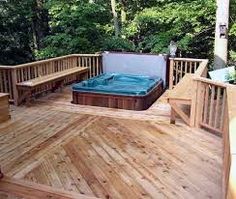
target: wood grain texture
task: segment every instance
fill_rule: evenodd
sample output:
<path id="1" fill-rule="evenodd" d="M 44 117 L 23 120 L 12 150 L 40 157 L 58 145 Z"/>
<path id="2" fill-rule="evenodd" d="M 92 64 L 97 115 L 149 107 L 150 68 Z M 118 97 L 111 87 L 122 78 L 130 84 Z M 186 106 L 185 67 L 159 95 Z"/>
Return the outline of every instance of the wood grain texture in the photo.
<path id="1" fill-rule="evenodd" d="M 41 184 L 58 189 L 75 192 L 86 196 L 106 198 L 220 198 L 221 194 L 222 139 L 203 130 L 193 129 L 180 122 L 176 125 L 169 124 L 170 107 L 166 102 L 166 94 L 146 111 L 135 111 L 77 105 L 70 104 L 71 94 L 67 89 L 62 93 L 54 93 L 38 100 L 28 107 L 12 107 L 12 119 L 0 125 L 0 161 L 3 172 L 8 176 Z"/>
<path id="2" fill-rule="evenodd" d="M 23 180 L 18 180 L 13 178 L 5 177 L 0 181 L 0 191 L 2 191 L 6 193 L 6 194 L 10 193 L 16 196 L 17 197 L 22 197 L 26 199 L 39 199 L 43 198 L 58 199 L 97 199 L 99 198 L 93 197 L 89 197 L 78 193 L 55 188 L 49 186 L 37 184 L 32 182 L 30 182 Z"/>

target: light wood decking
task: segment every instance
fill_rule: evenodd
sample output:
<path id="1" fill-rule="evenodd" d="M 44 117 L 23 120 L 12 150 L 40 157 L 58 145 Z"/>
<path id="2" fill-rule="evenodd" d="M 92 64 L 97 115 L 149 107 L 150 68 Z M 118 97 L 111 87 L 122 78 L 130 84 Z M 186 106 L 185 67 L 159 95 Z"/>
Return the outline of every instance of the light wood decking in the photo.
<path id="1" fill-rule="evenodd" d="M 14 178 L 26 180 L 84 194 L 88 196 L 94 196 L 102 198 L 185 198 L 221 198 L 222 139 L 203 130 L 193 129 L 178 121 L 176 126 L 169 124 L 170 107 L 165 103 L 165 96 L 148 110 L 140 112 L 76 105 L 70 104 L 71 94 L 67 88 L 63 93 L 54 93 L 35 102 L 29 107 L 12 107 L 12 119 L 0 125 L 0 163 L 5 174 Z M 7 198 L 6 194 L 0 193 L 0 198 Z"/>

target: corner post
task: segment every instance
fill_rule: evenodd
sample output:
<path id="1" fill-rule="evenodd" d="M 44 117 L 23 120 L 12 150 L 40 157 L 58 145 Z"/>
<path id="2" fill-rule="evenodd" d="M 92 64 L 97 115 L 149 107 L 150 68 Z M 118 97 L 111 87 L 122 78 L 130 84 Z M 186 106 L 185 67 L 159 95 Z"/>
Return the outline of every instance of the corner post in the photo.
<path id="1" fill-rule="evenodd" d="M 169 88 L 170 90 L 173 89 L 173 77 L 174 63 L 174 58 L 170 58 L 170 62 L 169 73 Z"/>
<path id="2" fill-rule="evenodd" d="M 17 77 L 16 68 L 13 67 L 11 70 L 12 74 L 12 83 L 13 93 L 14 105 L 16 105 L 17 107 L 18 103 L 18 92 L 16 84 L 17 84 Z"/>
<path id="3" fill-rule="evenodd" d="M 196 96 L 194 101 L 195 105 L 195 110 L 196 110 L 195 114 L 193 118 L 194 119 L 193 121 L 193 125 L 198 128 L 200 128 L 200 124 L 202 119 L 202 113 L 204 106 L 203 108 L 204 104 L 204 86 L 202 82 L 198 80 L 193 80 L 196 81 Z"/>

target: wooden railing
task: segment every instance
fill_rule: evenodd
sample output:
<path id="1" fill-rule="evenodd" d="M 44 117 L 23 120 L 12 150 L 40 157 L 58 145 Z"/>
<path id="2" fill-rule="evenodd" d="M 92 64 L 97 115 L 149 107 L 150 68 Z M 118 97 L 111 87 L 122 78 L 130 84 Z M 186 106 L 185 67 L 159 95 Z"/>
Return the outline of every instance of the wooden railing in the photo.
<path id="1" fill-rule="evenodd" d="M 195 78 L 195 81 L 197 81 L 197 91 L 196 106 L 199 110 L 195 117 L 196 117 L 196 126 L 198 126 L 206 128 L 223 136 L 223 149 L 224 155 L 223 158 L 223 175 L 222 179 L 223 183 L 223 198 L 228 198 L 232 199 L 236 198 L 236 107 L 235 103 L 236 95 L 236 86 L 234 86 L 217 82 L 204 78 Z"/>
<path id="2" fill-rule="evenodd" d="M 199 114 L 195 116 L 197 117 L 197 121 L 196 125 L 202 127 L 206 128 L 209 130 L 216 132 L 220 134 L 223 132 L 224 124 L 225 113 L 226 99 L 226 85 L 221 83 L 215 82 L 205 78 L 197 77 L 193 79 L 198 82 L 197 83 L 197 95 L 196 104 L 197 102 L 196 109 L 197 107 Z"/>
<path id="3" fill-rule="evenodd" d="M 233 199 L 236 198 L 236 106 L 235 102 L 236 96 L 236 91 L 235 87 L 227 86 L 226 91 L 227 95 L 226 110 L 225 123 L 223 131 L 224 149 L 224 154 L 223 169 L 224 167 L 223 176 L 224 194 L 225 198 Z"/>
<path id="4" fill-rule="evenodd" d="M 191 119 L 194 120 L 194 126 L 200 128 L 204 128 L 216 133 L 223 137 L 223 162 L 222 183 L 223 187 L 222 192 L 222 198 L 232 199 L 236 199 L 236 105 L 235 101 L 236 97 L 236 86 L 214 81 L 206 78 L 207 72 L 207 60 L 186 59 L 182 58 L 181 59 L 171 59 L 172 65 L 170 71 L 171 76 L 170 79 L 170 89 L 172 89 L 182 78 L 186 73 L 183 72 L 185 70 L 182 66 L 186 63 L 191 63 L 186 65 L 191 67 L 197 65 L 197 68 L 194 73 L 191 77 L 195 83 L 195 87 L 192 88 L 196 90 L 196 94 L 197 95 L 193 96 L 194 106 L 195 109 Z M 190 70 L 188 73 L 192 73 Z"/>
<path id="5" fill-rule="evenodd" d="M 169 89 L 173 89 L 174 86 L 178 84 L 181 79 L 186 75 L 184 74 L 194 74 L 197 70 L 199 67 L 201 63 L 202 63 L 207 60 L 199 59 L 179 58 L 170 58 L 170 62 L 169 77 Z"/>
<path id="6" fill-rule="evenodd" d="M 99 54 L 73 54 L 69 55 L 50 59 L 24 64 L 12 66 L 0 66 L 0 92 L 6 93 L 10 93 L 10 100 L 17 101 L 19 93 L 17 91 L 16 85 L 17 83 L 25 81 L 39 77 L 54 73 L 75 67 L 89 67 L 89 77 L 97 76 L 103 72 L 102 65 L 102 56 Z M 65 83 L 70 82 L 72 79 L 65 79 Z"/>

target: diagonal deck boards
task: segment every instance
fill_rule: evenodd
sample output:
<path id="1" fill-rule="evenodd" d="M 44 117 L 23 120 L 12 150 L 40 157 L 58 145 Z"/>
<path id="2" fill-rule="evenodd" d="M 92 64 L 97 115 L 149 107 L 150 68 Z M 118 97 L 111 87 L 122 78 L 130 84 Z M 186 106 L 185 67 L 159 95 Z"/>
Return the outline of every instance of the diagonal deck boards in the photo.
<path id="1" fill-rule="evenodd" d="M 164 103 L 157 102 L 149 110 L 138 112 L 95 107 L 77 106 L 69 104 L 70 96 L 67 89 L 63 94 L 56 93 L 37 101 L 29 107 L 12 107 L 12 120 L 0 125 L 0 161 L 4 173 L 16 178 L 30 181 L 90 196 L 105 198 L 220 198 L 222 151 L 221 138 L 201 130 L 192 129 L 183 124 L 173 125 L 169 124 L 169 107 Z"/>

